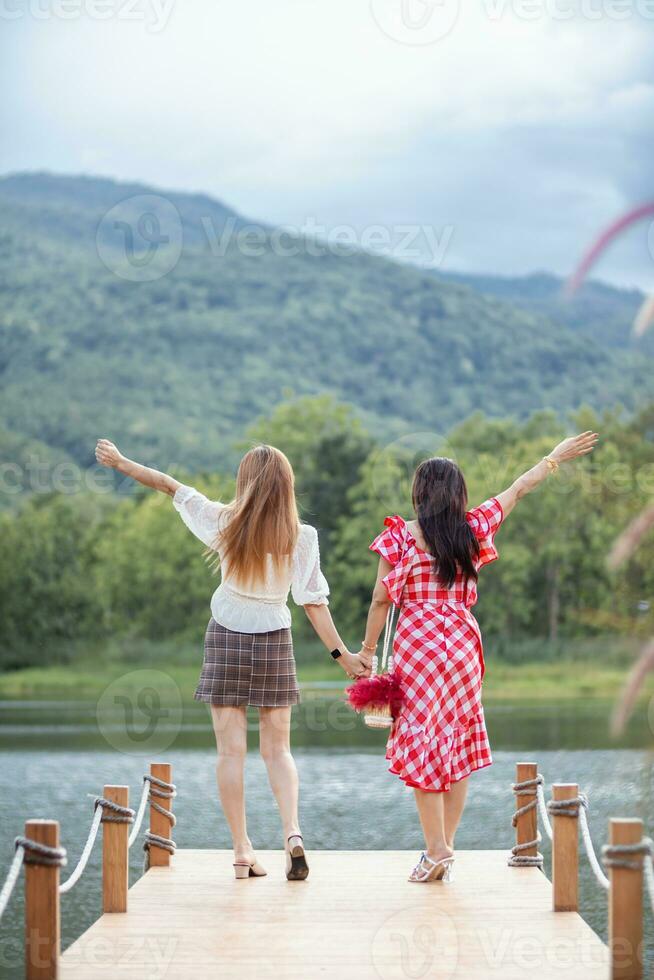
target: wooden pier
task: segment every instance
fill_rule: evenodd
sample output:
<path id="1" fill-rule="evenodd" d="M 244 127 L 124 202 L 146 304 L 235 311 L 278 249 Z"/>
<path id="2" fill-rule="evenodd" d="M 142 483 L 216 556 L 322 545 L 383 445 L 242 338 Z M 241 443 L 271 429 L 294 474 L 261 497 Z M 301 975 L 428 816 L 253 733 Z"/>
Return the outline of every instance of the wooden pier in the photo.
<path id="1" fill-rule="evenodd" d="M 168 868 L 153 868 L 130 889 L 127 915 L 105 914 L 61 956 L 60 980 L 131 980 L 142 977 L 164 980 L 204 980 L 211 977 L 239 980 L 313 980 L 336 977 L 342 980 L 406 980 L 410 978 L 486 980 L 491 978 L 549 980 L 607 980 L 608 949 L 577 913 L 551 911 L 551 885 L 538 868 L 507 868 L 506 851 L 470 851 L 458 853 L 453 883 L 421 885 L 406 881 L 417 854 L 398 851 L 317 851 L 310 853 L 311 873 L 306 882 L 286 882 L 282 851 L 259 852 L 268 877 L 235 881 L 231 868 L 232 854 L 226 851 L 178 850 Z"/>
<path id="2" fill-rule="evenodd" d="M 590 839 L 585 813 L 588 802 L 575 784 L 553 784 L 551 800 L 544 798 L 544 779 L 532 762 L 516 767 L 514 827 L 516 840 L 511 852 L 487 850 L 457 852 L 453 882 L 413 883 L 406 879 L 418 855 L 402 851 L 309 851 L 311 874 L 304 883 L 285 880 L 283 851 L 259 852 L 267 877 L 235 880 L 230 850 L 178 850 L 173 840 L 175 791 L 170 765 L 153 764 L 146 775 L 138 808 L 130 809 L 128 786 L 107 786 L 96 800 L 88 838 L 74 869 L 62 883 L 59 875 L 66 858 L 56 821 L 28 821 L 0 895 L 0 916 L 25 865 L 25 980 L 207 980 L 211 978 L 302 980 L 334 976 L 348 980 L 491 980 L 566 980 L 642 980 L 643 884 L 654 897 L 652 846 L 639 819 L 610 820 L 610 844 L 603 849 L 605 876 Z M 60 901 L 81 877 L 102 827 L 102 916 L 62 954 L 60 950 Z M 606 894 L 609 943 L 606 947 L 578 913 L 579 827 L 598 884 Z M 147 813 L 150 821 L 143 840 L 147 870 L 131 889 L 127 889 L 128 851 L 136 842 Z M 538 816 L 552 842 L 552 883 L 543 875 Z"/>

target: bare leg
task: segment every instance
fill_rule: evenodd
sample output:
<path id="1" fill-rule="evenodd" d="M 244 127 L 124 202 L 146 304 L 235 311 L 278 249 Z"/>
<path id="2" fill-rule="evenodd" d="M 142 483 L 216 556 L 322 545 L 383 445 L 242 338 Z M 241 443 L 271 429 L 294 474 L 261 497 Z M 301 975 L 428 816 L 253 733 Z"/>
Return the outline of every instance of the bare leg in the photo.
<path id="1" fill-rule="evenodd" d="M 300 834 L 298 815 L 298 804 L 299 784 L 297 771 L 290 749 L 290 731 L 291 707 L 260 708 L 260 751 L 267 768 L 270 785 L 278 805 L 283 829 L 285 844 L 289 837 Z"/>
<path id="2" fill-rule="evenodd" d="M 467 777 L 451 784 L 451 790 L 443 795 L 444 815 L 444 825 L 445 837 L 447 845 L 450 849 L 454 849 L 454 841 L 456 832 L 461 819 L 466 800 L 468 784 L 468 779 Z"/>
<path id="3" fill-rule="evenodd" d="M 247 749 L 247 715 L 245 707 L 238 707 L 211 705 L 211 711 L 218 752 L 217 769 L 217 782 L 221 804 L 230 829 L 233 843 L 235 863 L 251 863 L 255 858 L 251 842 L 247 834 L 244 789 L 244 766 Z"/>
<path id="4" fill-rule="evenodd" d="M 425 840 L 425 851 L 430 860 L 437 861 L 452 855 L 452 850 L 447 841 L 445 832 L 444 809 L 444 793 L 426 792 L 415 788 L 416 803 Z"/>

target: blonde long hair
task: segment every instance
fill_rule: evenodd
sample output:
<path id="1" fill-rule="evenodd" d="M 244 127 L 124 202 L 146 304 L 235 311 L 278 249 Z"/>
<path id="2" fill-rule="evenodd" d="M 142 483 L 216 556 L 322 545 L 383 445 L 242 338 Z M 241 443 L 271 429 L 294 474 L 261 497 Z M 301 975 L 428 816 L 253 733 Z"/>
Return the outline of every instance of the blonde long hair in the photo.
<path id="1" fill-rule="evenodd" d="M 268 445 L 259 445 L 248 451 L 242 459 L 237 474 L 235 499 L 229 506 L 229 520 L 216 539 L 213 549 L 220 551 L 230 577 L 245 585 L 257 584 L 265 579 L 267 568 L 267 556 L 270 554 L 275 572 L 288 570 L 299 532 L 299 519 L 295 494 L 295 483 L 293 470 L 288 459 L 280 450 Z"/>

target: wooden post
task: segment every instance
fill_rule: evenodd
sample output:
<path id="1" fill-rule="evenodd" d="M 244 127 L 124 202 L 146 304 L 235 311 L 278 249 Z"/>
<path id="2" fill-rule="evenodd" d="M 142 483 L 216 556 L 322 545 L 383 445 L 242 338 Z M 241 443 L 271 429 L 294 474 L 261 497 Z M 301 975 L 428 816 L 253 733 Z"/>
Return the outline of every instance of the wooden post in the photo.
<path id="1" fill-rule="evenodd" d="M 130 823 L 103 821 L 103 850 L 102 871 L 103 893 L 103 912 L 110 913 L 127 911 L 128 878 L 128 841 Z M 123 807 L 129 806 L 129 786 L 113 786 L 105 785 L 103 792 L 105 798 Z M 111 811 L 107 810 L 105 815 L 110 815 Z"/>
<path id="2" fill-rule="evenodd" d="M 537 808 L 533 809 L 517 818 L 516 828 L 516 844 L 520 844 L 537 839 Z M 516 782 L 520 783 L 535 779 L 538 773 L 537 763 L 516 763 Z M 516 791 L 516 810 L 536 799 L 534 795 L 523 795 Z M 533 846 L 519 852 L 521 856 L 537 856 L 537 845 Z"/>
<path id="3" fill-rule="evenodd" d="M 577 816 L 553 814 L 551 819 L 553 832 L 552 851 L 552 890 L 554 911 L 578 911 L 578 851 L 579 829 Z M 574 799 L 578 796 L 579 789 L 577 784 L 552 784 L 552 800 Z"/>
<path id="4" fill-rule="evenodd" d="M 25 862 L 25 980 L 54 980 L 58 975 L 60 947 L 59 867 L 34 864 Z M 36 819 L 25 822 L 25 837 L 49 847 L 59 847 L 59 823 L 54 821 Z"/>
<path id="5" fill-rule="evenodd" d="M 643 880 L 642 857 L 625 855 L 626 859 L 637 862 L 641 867 L 637 870 L 626 868 L 608 868 L 610 885 L 609 896 L 609 946 L 611 961 L 610 980 L 641 980 L 643 963 Z M 609 845 L 638 844 L 643 838 L 643 826 L 641 819 L 610 819 L 609 824 Z"/>
<path id="6" fill-rule="evenodd" d="M 151 805 L 150 810 L 150 828 L 153 833 L 164 838 L 171 839 L 171 822 Z M 169 866 L 171 855 L 169 851 L 152 844 L 150 848 L 150 866 Z M 150 768 L 150 775 L 168 783 L 172 783 L 172 765 L 163 763 L 151 763 Z M 156 792 L 157 788 L 155 784 L 152 788 L 152 796 L 159 805 L 168 811 L 172 810 L 172 798 L 157 797 Z"/>

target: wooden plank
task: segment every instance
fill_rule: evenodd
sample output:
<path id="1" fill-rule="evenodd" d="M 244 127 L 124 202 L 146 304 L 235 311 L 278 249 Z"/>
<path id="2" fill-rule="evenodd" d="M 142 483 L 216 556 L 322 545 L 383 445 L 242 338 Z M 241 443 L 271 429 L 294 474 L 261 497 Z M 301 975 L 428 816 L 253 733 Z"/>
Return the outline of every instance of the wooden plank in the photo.
<path id="1" fill-rule="evenodd" d="M 106 810 L 102 821 L 103 835 L 102 870 L 103 892 L 103 912 L 108 913 L 121 913 L 127 911 L 128 891 L 128 848 L 129 824 L 110 821 L 105 818 L 111 815 L 111 811 Z M 105 785 L 103 792 L 104 798 L 124 807 L 129 807 L 129 786 Z"/>
<path id="2" fill-rule="evenodd" d="M 164 838 L 171 838 L 171 825 L 169 820 L 151 805 L 150 810 L 150 828 L 153 833 Z M 169 866 L 171 857 L 170 852 L 152 843 L 149 857 L 151 867 L 162 866 Z M 155 777 L 168 783 L 172 782 L 172 765 L 163 763 L 152 763 L 150 767 L 150 774 Z M 172 807 L 172 798 L 157 797 L 156 792 L 152 792 L 153 799 L 164 809 L 170 811 Z M 158 789 L 155 785 L 154 790 Z"/>
<path id="3" fill-rule="evenodd" d="M 643 968 L 642 958 L 643 922 L 643 870 L 616 867 L 609 869 L 610 890 L 609 895 L 609 939 L 611 950 L 611 980 L 641 980 Z M 643 823 L 639 818 L 629 819 L 610 819 L 609 824 L 609 843 L 613 845 L 639 844 L 643 836 Z"/>
<path id="4" fill-rule="evenodd" d="M 578 844 L 579 834 L 578 817 L 567 815 L 559 815 L 553 814 L 552 819 L 553 836 L 552 855 L 552 887 L 553 907 L 555 911 L 577 911 L 578 905 Z M 579 791 L 577 784 L 552 784 L 552 796 L 554 800 L 576 799 Z"/>
<path id="5" fill-rule="evenodd" d="M 26 861 L 24 866 L 25 882 L 25 975 L 28 980 L 52 980 L 57 977 L 60 947 L 60 905 L 58 892 L 60 876 L 59 867 L 35 864 Z M 36 819 L 25 822 L 25 837 L 40 844 L 56 848 L 60 846 L 58 821 Z"/>
<path id="6" fill-rule="evenodd" d="M 536 839 L 537 835 L 537 810 L 535 807 L 518 817 L 516 825 L 516 844 L 523 844 Z M 536 763 L 517 763 L 516 768 L 516 782 L 521 783 L 536 779 L 539 770 Z M 532 789 L 527 792 L 516 792 L 516 810 L 536 800 Z M 536 844 L 520 851 L 520 856 L 536 856 L 537 852 Z"/>
<path id="7" fill-rule="evenodd" d="M 283 852 L 260 852 L 260 859 L 269 872 L 266 878 L 237 881 L 233 876 L 231 851 L 178 851 L 170 868 L 153 868 L 130 889 L 130 910 L 126 916 L 104 916 L 62 955 L 61 980 L 127 980 L 142 974 L 176 980 L 217 976 L 244 980 L 310 980 L 337 975 L 348 980 L 406 980 L 407 976 L 460 980 L 522 980 L 529 974 L 541 980 L 606 980 L 608 951 L 577 913 L 554 913 L 551 909 L 551 885 L 537 868 L 508 868 L 504 851 L 460 852 L 457 856 L 455 881 L 450 884 L 415 885 L 406 880 L 417 855 L 405 852 L 311 852 L 311 874 L 307 882 L 286 882 Z"/>

